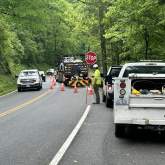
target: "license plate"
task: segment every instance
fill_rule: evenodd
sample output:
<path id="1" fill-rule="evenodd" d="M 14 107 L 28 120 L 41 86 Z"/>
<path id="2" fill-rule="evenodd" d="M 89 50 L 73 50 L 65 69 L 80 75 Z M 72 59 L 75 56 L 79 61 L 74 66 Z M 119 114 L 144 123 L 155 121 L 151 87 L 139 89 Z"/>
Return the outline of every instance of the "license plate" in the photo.
<path id="1" fill-rule="evenodd" d="M 26 84 L 26 87 L 30 87 L 29 83 L 27 86 Z"/>

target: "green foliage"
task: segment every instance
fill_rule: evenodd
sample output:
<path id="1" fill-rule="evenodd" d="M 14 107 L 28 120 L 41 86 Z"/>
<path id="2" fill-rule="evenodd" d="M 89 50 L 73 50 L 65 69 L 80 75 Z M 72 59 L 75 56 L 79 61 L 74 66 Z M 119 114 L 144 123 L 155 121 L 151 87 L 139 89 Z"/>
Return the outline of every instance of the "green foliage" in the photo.
<path id="1" fill-rule="evenodd" d="M 14 69 L 13 65 L 19 63 L 20 63 L 21 58 L 24 52 L 23 46 L 22 46 L 20 41 L 15 33 L 11 31 L 11 30 L 8 24 L 1 18 L 0 19 L 0 32 L 1 30 L 0 37 L 0 60 L 1 72 L 4 71 L 2 72 L 12 73 L 13 69 Z"/>
<path id="2" fill-rule="evenodd" d="M 60 1 L 53 0 L 49 1 L 37 0 L 5 0 L 7 1 L 0 0 L 0 18 L 1 26 L 0 24 L 1 32 L 0 37 L 1 45 L 0 54 L 1 62 L 0 64 L 3 71 L 4 72 L 15 74 L 20 68 L 17 66 L 21 66 L 32 67 L 30 66 L 52 65 L 52 67 L 56 65 L 62 56 L 69 55 L 75 55 L 81 53 L 81 45 L 86 42 L 87 38 L 84 36 L 83 31 L 84 32 L 82 24 L 79 18 L 81 18 L 83 14 L 79 14 L 78 7 L 74 8 L 74 4 L 70 3 L 66 0 L 58 0 Z"/>
<path id="3" fill-rule="evenodd" d="M 120 59 L 120 61 L 134 60 L 145 59 L 164 59 L 165 55 L 165 49 L 164 44 L 165 38 L 162 36 L 165 36 L 164 15 L 165 14 L 163 9 L 164 7 L 159 4 L 159 1 L 155 0 L 147 0 L 143 1 L 137 0 L 138 1 L 130 0 L 116 0 L 109 9 L 106 15 L 105 23 L 107 23 L 106 38 L 110 40 L 110 47 L 120 47 L 117 52 Z M 110 53 L 115 54 L 115 52 L 112 48 Z"/>
<path id="4" fill-rule="evenodd" d="M 10 92 L 16 89 L 16 85 L 15 80 L 7 75 L 0 75 L 0 95 L 2 95 Z"/>
<path id="5" fill-rule="evenodd" d="M 142 58 L 151 59 L 164 59 L 165 55 L 165 48 L 164 44 L 165 40 L 165 6 L 162 0 L 110 0 L 48 0 L 0 0 L 0 72 L 11 73 L 13 76 L 23 68 L 36 67 L 47 68 L 50 64 L 53 67 L 57 65 L 61 57 L 68 55 L 77 56 L 75 55 L 84 53 L 90 50 L 96 52 L 98 56 L 98 62 L 104 65 L 105 63 L 112 64 L 112 63 L 117 64 L 127 61 L 134 60 L 138 60 Z"/>

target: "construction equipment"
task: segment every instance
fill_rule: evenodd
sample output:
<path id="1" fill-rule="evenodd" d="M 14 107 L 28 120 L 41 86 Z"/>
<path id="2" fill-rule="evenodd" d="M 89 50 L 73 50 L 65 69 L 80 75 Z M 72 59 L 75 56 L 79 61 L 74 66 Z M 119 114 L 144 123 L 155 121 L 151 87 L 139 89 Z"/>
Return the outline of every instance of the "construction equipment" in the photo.
<path id="1" fill-rule="evenodd" d="M 63 61 L 60 63 L 56 79 L 58 80 L 56 81 L 63 83 L 67 86 L 76 87 L 84 86 L 88 85 L 89 78 L 88 77 L 88 68 L 86 63 L 81 60 L 76 60 L 72 57 L 64 57 Z"/>

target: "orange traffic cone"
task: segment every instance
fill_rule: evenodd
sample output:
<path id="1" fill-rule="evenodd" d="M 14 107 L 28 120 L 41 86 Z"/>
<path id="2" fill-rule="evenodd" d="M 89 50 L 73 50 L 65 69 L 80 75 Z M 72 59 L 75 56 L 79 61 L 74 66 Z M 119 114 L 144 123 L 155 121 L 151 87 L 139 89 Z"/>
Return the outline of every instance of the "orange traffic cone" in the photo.
<path id="1" fill-rule="evenodd" d="M 54 86 L 52 81 L 50 81 L 50 89 L 53 89 L 53 85 Z"/>
<path id="2" fill-rule="evenodd" d="M 92 96 L 93 94 L 93 90 L 91 85 L 87 90 L 89 96 Z"/>
<path id="3" fill-rule="evenodd" d="M 64 83 L 61 84 L 61 89 L 59 90 L 64 91 L 65 91 L 64 87 Z"/>
<path id="4" fill-rule="evenodd" d="M 74 93 L 78 93 L 78 89 L 76 85 L 74 87 Z"/>
<path id="5" fill-rule="evenodd" d="M 54 87 L 56 84 L 56 79 L 54 77 L 53 80 L 52 79 L 53 82 Z"/>

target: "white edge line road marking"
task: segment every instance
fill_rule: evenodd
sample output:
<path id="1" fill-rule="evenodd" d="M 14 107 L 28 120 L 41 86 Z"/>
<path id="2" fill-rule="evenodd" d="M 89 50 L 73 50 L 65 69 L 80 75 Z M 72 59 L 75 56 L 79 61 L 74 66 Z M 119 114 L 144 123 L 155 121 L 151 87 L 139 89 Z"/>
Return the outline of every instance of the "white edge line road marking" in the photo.
<path id="1" fill-rule="evenodd" d="M 49 165 L 58 165 L 61 160 L 63 157 L 65 153 L 68 149 L 75 137 L 80 129 L 86 118 L 87 117 L 89 112 L 91 108 L 91 105 L 88 105 L 86 109 L 78 123 L 73 130 L 64 143 L 58 151 L 52 160 Z"/>
<path id="2" fill-rule="evenodd" d="M 17 92 L 17 90 L 15 90 L 11 92 L 4 95 L 1 95 L 0 98 L 4 97 Z"/>

